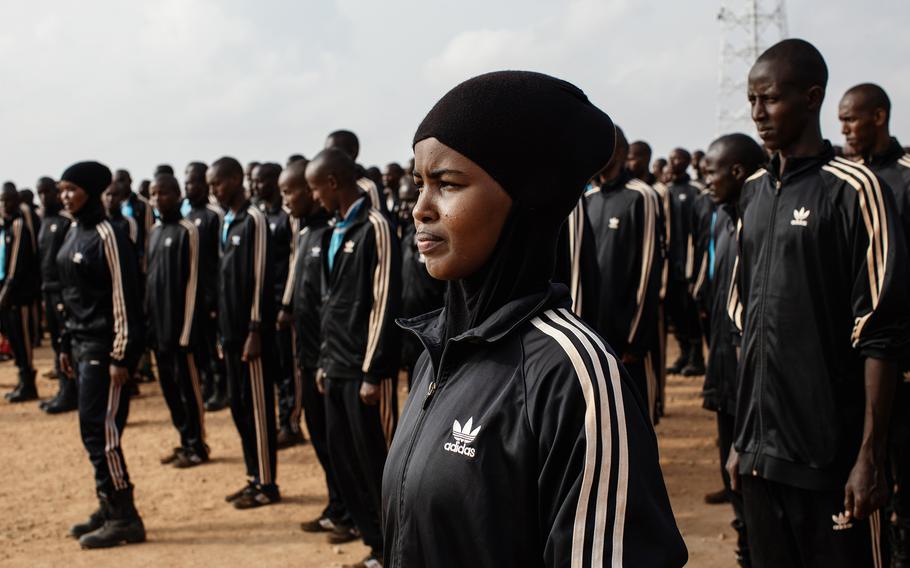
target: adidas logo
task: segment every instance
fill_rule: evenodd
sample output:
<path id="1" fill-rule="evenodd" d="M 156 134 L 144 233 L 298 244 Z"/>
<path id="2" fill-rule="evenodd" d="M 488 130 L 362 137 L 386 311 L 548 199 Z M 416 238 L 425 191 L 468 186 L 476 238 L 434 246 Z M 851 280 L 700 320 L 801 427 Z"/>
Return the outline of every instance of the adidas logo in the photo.
<path id="1" fill-rule="evenodd" d="M 165 247 L 170 247 L 172 244 L 173 240 L 171 237 L 167 237 L 164 242 Z"/>
<path id="2" fill-rule="evenodd" d="M 72 260 L 74 263 L 81 264 L 82 260 L 83 260 L 83 256 L 81 252 L 77 252 L 73 254 Z"/>
<path id="3" fill-rule="evenodd" d="M 794 210 L 793 214 L 794 218 L 790 223 L 794 226 L 800 226 L 807 227 L 807 220 L 811 212 L 803 207 L 797 210 Z"/>
<path id="4" fill-rule="evenodd" d="M 312 257 L 319 257 L 321 253 L 321 247 L 319 246 L 314 246 L 316 247 L 312 247 L 310 253 Z"/>
<path id="5" fill-rule="evenodd" d="M 472 430 L 473 424 L 473 417 L 472 417 L 462 426 L 458 420 L 454 421 L 452 434 L 455 440 L 455 443 L 449 442 L 444 445 L 444 450 L 454 453 L 460 454 L 470 458 L 474 457 L 476 453 L 475 448 L 469 447 L 476 437 L 481 429 L 481 425 Z"/>
<path id="6" fill-rule="evenodd" d="M 620 219 L 617 217 L 611 217 L 608 222 L 608 228 L 611 229 L 615 230 L 619 228 Z"/>
<path id="7" fill-rule="evenodd" d="M 353 240 L 349 240 L 345 242 L 343 250 L 344 253 L 353 253 L 354 251 L 355 243 Z"/>
<path id="8" fill-rule="evenodd" d="M 832 515 L 832 520 L 834 523 L 833 530 L 837 531 L 849 529 L 853 527 L 850 517 L 846 516 L 845 512 L 842 512 L 836 515 Z"/>

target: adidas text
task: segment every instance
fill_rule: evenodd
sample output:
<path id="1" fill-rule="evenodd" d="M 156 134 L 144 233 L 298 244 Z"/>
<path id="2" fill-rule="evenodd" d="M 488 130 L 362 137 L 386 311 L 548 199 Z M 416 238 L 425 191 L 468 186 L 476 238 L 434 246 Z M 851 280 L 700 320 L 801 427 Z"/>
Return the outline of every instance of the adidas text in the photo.
<path id="1" fill-rule="evenodd" d="M 476 452 L 474 448 L 468 446 L 458 441 L 453 443 L 449 442 L 444 445 L 444 450 L 454 453 L 464 455 L 464 456 L 473 458 Z"/>

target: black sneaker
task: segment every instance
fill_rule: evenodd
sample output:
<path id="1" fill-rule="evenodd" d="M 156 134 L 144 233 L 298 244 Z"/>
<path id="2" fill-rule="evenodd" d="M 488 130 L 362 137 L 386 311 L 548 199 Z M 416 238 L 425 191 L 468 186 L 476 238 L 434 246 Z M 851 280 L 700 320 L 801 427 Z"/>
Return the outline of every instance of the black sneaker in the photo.
<path id="1" fill-rule="evenodd" d="M 11 403 L 19 403 L 32 401 L 39 399 L 37 390 L 34 384 L 30 385 L 22 385 L 22 387 L 11 393 L 7 396 L 7 400 Z"/>
<path id="2" fill-rule="evenodd" d="M 83 536 L 99 529 L 103 526 L 105 520 L 103 511 L 100 507 L 90 515 L 87 521 L 72 525 L 69 530 L 69 535 L 74 538 L 78 539 Z"/>
<path id="3" fill-rule="evenodd" d="M 378 554 L 372 553 L 363 560 L 354 564 L 343 565 L 343 568 L 382 568 L 383 565 Z"/>
<path id="4" fill-rule="evenodd" d="M 234 502 L 241 498 L 245 494 L 253 490 L 255 485 L 251 482 L 248 482 L 246 486 L 239 490 L 226 496 L 225 499 L 228 503 Z"/>
<path id="5" fill-rule="evenodd" d="M 342 544 L 360 539 L 361 533 L 354 526 L 336 525 L 335 529 L 327 536 L 327 541 L 331 544 Z"/>
<path id="6" fill-rule="evenodd" d="M 207 455 L 187 450 L 183 450 L 173 463 L 175 468 L 183 469 L 190 468 L 206 463 L 209 459 Z"/>
<path id="7" fill-rule="evenodd" d="M 46 404 L 42 409 L 42 410 L 48 414 L 59 414 L 76 410 L 78 409 L 78 401 L 66 396 L 61 396 Z"/>
<path id="8" fill-rule="evenodd" d="M 300 523 L 301 530 L 308 533 L 331 532 L 335 530 L 336 526 L 334 522 L 327 517 L 321 517 L 308 521 Z"/>
<path id="9" fill-rule="evenodd" d="M 167 465 L 176 462 L 181 456 L 184 452 L 184 449 L 181 447 L 174 447 L 170 453 L 165 455 L 160 458 L 160 463 L 163 465 Z"/>
<path id="10" fill-rule="evenodd" d="M 277 488 L 267 490 L 260 486 L 252 486 L 251 490 L 246 492 L 240 497 L 232 502 L 236 509 L 242 510 L 255 508 L 280 502 L 281 500 L 280 494 Z"/>
<path id="11" fill-rule="evenodd" d="M 301 431 L 294 432 L 293 430 L 282 428 L 277 435 L 277 443 L 276 445 L 279 450 L 288 448 L 293 446 L 305 444 L 307 441 L 305 437 Z"/>
<path id="12" fill-rule="evenodd" d="M 668 366 L 666 370 L 668 374 L 680 374 L 688 362 L 688 354 L 681 354 L 671 366 Z"/>
<path id="13" fill-rule="evenodd" d="M 223 396 L 219 394 L 215 394 L 207 400 L 204 404 L 204 409 L 208 412 L 216 412 L 224 409 L 229 406 L 229 401 L 227 396 Z"/>

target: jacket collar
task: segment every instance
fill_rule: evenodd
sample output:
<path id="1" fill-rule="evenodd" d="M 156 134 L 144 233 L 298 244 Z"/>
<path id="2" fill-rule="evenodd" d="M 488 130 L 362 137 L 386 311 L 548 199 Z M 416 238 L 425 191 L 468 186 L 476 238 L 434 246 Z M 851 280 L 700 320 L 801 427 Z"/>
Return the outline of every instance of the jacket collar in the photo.
<path id="1" fill-rule="evenodd" d="M 781 178 L 780 171 L 780 155 L 777 151 L 772 157 L 767 168 L 768 174 L 772 180 L 788 183 L 801 176 L 807 173 L 816 171 L 836 156 L 829 140 L 824 140 L 824 149 L 820 154 L 813 156 L 788 158 L 787 163 L 787 170 Z"/>
<path id="2" fill-rule="evenodd" d="M 609 180 L 604 183 L 601 190 L 606 193 L 612 192 L 624 188 L 628 182 L 632 177 L 628 170 L 623 168 L 617 177 L 612 180 Z"/>
<path id="3" fill-rule="evenodd" d="M 885 151 L 880 154 L 873 154 L 867 157 L 865 161 L 869 166 L 874 168 L 887 165 L 897 161 L 899 159 L 905 154 L 901 145 L 895 137 L 891 137 L 888 147 Z"/>
<path id="4" fill-rule="evenodd" d="M 511 301 L 494 312 L 479 325 L 451 339 L 450 342 L 493 343 L 507 336 L 519 326 L 544 310 L 553 307 L 568 307 L 572 304 L 569 291 L 564 284 L 551 284 L 546 291 Z M 438 363 L 445 333 L 446 307 L 414 318 L 397 320 L 396 323 L 403 329 L 414 333 L 430 353 L 436 363 Z"/>

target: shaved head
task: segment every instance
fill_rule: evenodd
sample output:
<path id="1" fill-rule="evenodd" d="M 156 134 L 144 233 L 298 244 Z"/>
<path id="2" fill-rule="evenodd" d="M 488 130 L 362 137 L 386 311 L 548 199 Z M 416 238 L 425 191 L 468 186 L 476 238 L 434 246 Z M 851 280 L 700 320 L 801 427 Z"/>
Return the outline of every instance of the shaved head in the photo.
<path id="1" fill-rule="evenodd" d="M 753 67 L 766 66 L 771 67 L 778 82 L 795 86 L 804 91 L 814 87 L 826 88 L 828 79 L 828 70 L 824 58 L 815 46 L 805 40 L 793 38 L 784 40 L 774 45 L 761 54 Z"/>
<path id="2" fill-rule="evenodd" d="M 765 165 L 767 155 L 759 144 L 750 136 L 740 133 L 735 133 L 722 136 L 715 140 L 709 147 L 709 152 L 716 155 L 718 161 L 724 164 L 741 164 L 746 171 L 746 175 L 750 175 Z"/>
<path id="3" fill-rule="evenodd" d="M 876 84 L 870 83 L 863 83 L 848 89 L 844 95 L 843 99 L 851 98 L 853 103 L 858 110 L 869 112 L 874 112 L 878 110 L 882 110 L 886 113 L 886 118 L 890 118 L 891 106 L 891 101 L 884 89 Z"/>
<path id="4" fill-rule="evenodd" d="M 338 130 L 329 134 L 326 140 L 325 149 L 335 148 L 344 151 L 352 160 L 356 160 L 359 154 L 359 140 L 355 133 L 348 130 Z"/>
<path id="5" fill-rule="evenodd" d="M 307 166 L 307 175 L 317 178 L 325 178 L 331 176 L 335 178 L 340 185 L 345 185 L 356 184 L 357 176 L 356 167 L 352 157 L 342 149 L 333 147 L 324 150 L 317 154 Z"/>
<path id="6" fill-rule="evenodd" d="M 281 178 L 283 180 L 297 180 L 303 178 L 304 180 L 307 167 L 310 162 L 303 157 L 288 164 L 282 173 Z"/>
<path id="7" fill-rule="evenodd" d="M 162 191 L 174 192 L 175 194 L 180 195 L 180 187 L 176 178 L 173 174 L 165 173 L 161 173 L 156 175 L 152 184 L 158 188 L 159 192 Z"/>
<path id="8" fill-rule="evenodd" d="M 243 178 L 244 172 L 242 165 L 234 158 L 227 156 L 225 156 L 213 162 L 211 169 L 217 172 L 219 175 L 227 177 L 233 177 L 235 176 Z"/>

